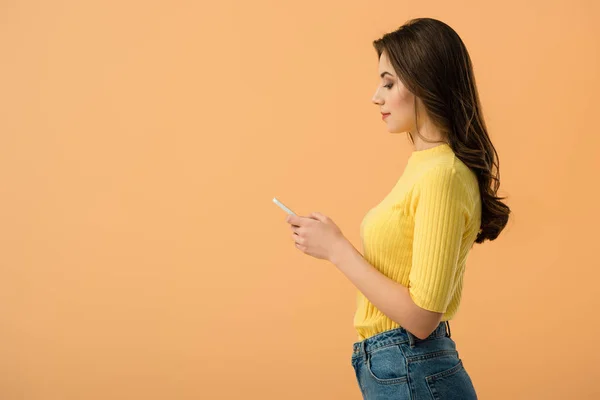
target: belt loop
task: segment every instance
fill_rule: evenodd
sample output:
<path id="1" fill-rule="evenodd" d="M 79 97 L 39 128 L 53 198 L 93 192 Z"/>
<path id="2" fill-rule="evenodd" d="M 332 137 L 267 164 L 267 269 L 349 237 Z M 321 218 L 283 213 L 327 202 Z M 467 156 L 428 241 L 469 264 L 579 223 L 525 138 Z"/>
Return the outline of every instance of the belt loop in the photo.
<path id="1" fill-rule="evenodd" d="M 414 348 L 415 344 L 415 337 L 412 333 L 407 330 L 404 331 L 408 334 L 407 335 L 409 340 L 409 344 L 410 348 Z"/>
<path id="2" fill-rule="evenodd" d="M 450 337 L 451 337 L 451 333 L 449 321 L 446 321 L 447 332 L 447 336 Z"/>
<path id="3" fill-rule="evenodd" d="M 366 339 L 364 339 L 360 344 L 360 348 L 359 352 L 361 349 L 363 353 L 363 357 L 366 363 L 367 359 L 366 344 Z"/>

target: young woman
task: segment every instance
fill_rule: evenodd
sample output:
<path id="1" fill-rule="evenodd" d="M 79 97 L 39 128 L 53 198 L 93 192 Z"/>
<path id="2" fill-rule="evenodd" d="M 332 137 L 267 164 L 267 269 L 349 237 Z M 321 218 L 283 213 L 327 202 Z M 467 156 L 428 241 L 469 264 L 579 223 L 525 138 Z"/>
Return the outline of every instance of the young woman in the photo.
<path id="1" fill-rule="evenodd" d="M 373 43 L 378 56 L 381 82 L 372 99 L 379 108 L 389 133 L 407 133 L 414 149 L 399 180 L 383 200 L 365 215 L 360 228 L 364 256 L 354 248 L 331 219 L 317 212 L 307 217 L 291 216 L 287 221 L 291 223 L 296 247 L 310 255 L 330 261 L 347 276 L 358 289 L 354 325 L 358 334 L 351 360 L 364 399 L 419 399 L 468 400 L 477 398 L 476 392 L 451 336 L 449 322 L 455 315 L 459 307 L 467 258 L 473 244 L 496 239 L 507 223 L 510 210 L 497 195 L 499 184 L 499 161 L 483 119 L 470 57 L 459 35 L 445 23 L 428 17 L 409 21 L 394 32 L 388 33 Z"/>

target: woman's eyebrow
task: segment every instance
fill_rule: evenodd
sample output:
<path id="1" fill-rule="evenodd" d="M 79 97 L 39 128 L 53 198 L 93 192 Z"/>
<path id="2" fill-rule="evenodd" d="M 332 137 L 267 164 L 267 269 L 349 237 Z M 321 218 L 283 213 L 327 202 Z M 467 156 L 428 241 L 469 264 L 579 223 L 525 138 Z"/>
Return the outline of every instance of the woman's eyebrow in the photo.
<path id="1" fill-rule="evenodd" d="M 385 71 L 381 73 L 380 76 L 382 78 L 387 74 L 391 76 L 393 79 L 393 75 L 390 73 L 386 71 Z"/>

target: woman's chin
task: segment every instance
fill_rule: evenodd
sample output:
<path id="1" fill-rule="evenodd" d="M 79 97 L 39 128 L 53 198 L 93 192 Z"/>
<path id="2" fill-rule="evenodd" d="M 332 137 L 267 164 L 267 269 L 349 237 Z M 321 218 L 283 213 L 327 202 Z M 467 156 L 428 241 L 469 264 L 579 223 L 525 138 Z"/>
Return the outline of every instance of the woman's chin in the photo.
<path id="1" fill-rule="evenodd" d="M 392 134 L 403 133 L 403 131 L 398 129 L 391 125 L 388 125 L 387 127 L 387 131 Z"/>

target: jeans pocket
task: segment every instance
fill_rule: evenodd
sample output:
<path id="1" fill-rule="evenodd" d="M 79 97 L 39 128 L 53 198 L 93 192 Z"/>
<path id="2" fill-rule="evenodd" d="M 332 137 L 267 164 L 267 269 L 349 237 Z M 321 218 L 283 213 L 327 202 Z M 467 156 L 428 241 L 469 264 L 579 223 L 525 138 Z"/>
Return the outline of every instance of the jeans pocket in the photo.
<path id="1" fill-rule="evenodd" d="M 366 368 L 375 381 L 381 384 L 398 384 L 407 383 L 408 379 L 406 360 L 402 351 L 399 345 L 392 345 L 374 350 L 368 354 L 366 361 Z"/>
<path id="2" fill-rule="evenodd" d="M 472 382 L 460 358 L 456 365 L 444 371 L 426 377 L 426 381 L 433 399 L 438 400 L 477 400 L 477 396 Z"/>

